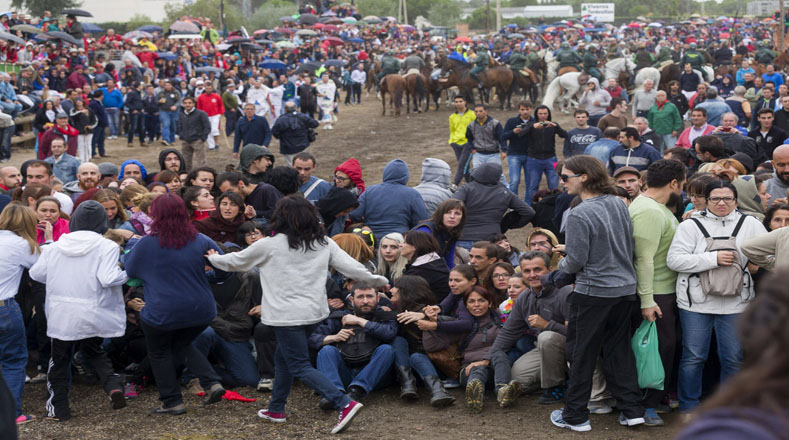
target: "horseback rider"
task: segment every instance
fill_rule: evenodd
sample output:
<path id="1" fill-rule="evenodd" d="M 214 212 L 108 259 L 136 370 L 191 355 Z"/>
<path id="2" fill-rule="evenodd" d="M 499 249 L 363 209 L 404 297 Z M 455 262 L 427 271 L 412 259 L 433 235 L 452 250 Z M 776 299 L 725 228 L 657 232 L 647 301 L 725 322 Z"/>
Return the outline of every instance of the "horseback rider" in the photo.
<path id="1" fill-rule="evenodd" d="M 395 51 L 391 48 L 383 57 L 381 60 L 381 72 L 376 75 L 376 80 L 377 84 L 380 84 L 382 78 L 389 74 L 398 74 L 400 70 L 400 62 L 395 56 Z"/>
<path id="2" fill-rule="evenodd" d="M 412 52 L 409 56 L 405 58 L 402 64 L 402 70 L 405 76 L 410 70 L 415 69 L 420 72 L 425 65 L 425 61 L 423 59 L 421 55 L 421 50 L 417 49 L 416 51 Z"/>
<path id="3" fill-rule="evenodd" d="M 662 40 L 658 43 L 660 48 L 658 54 L 654 67 L 658 68 L 665 62 L 669 62 L 673 61 L 672 58 L 672 54 L 671 50 L 668 45 L 668 43 L 664 40 Z"/>
<path id="4" fill-rule="evenodd" d="M 565 67 L 574 67 L 579 73 L 581 70 L 579 63 L 583 62 L 582 57 L 578 53 L 571 49 L 569 42 L 561 42 L 560 49 L 556 54 L 555 57 L 559 64 L 557 71 Z"/>
<path id="5" fill-rule="evenodd" d="M 774 59 L 777 55 L 777 53 L 769 48 L 764 42 L 760 41 L 757 43 L 758 49 L 754 56 L 755 60 L 759 63 L 766 65 L 772 63 Z"/>
<path id="6" fill-rule="evenodd" d="M 490 64 L 490 59 L 485 45 L 481 44 L 477 46 L 477 50 L 474 54 L 470 61 L 474 66 L 470 73 L 471 77 L 478 82 L 478 87 L 482 89 L 482 80 L 478 74 L 485 70 Z"/>
<path id="7" fill-rule="evenodd" d="M 508 63 L 511 69 L 516 73 L 529 65 L 529 60 L 527 56 L 523 54 L 519 46 L 516 46 L 513 51 L 511 55 L 509 56 Z M 526 50 L 528 51 L 528 46 L 526 46 Z"/>
<path id="8" fill-rule="evenodd" d="M 641 69 L 645 67 L 651 67 L 655 61 L 654 57 L 646 48 L 646 42 L 639 42 L 637 51 L 633 58 L 634 63 L 636 64 L 635 73 L 636 73 Z"/>
<path id="9" fill-rule="evenodd" d="M 598 68 L 598 63 L 597 46 L 594 44 L 589 44 L 587 48 L 586 52 L 583 57 L 583 67 L 586 72 L 590 75 L 597 79 L 598 81 L 602 81 L 602 76 Z"/>
<path id="10" fill-rule="evenodd" d="M 721 41 L 720 47 L 716 50 L 712 54 L 714 61 L 714 67 L 722 66 L 730 66 L 732 63 L 732 57 L 733 55 L 727 40 Z"/>
<path id="11" fill-rule="evenodd" d="M 690 43 L 689 48 L 685 53 L 682 58 L 680 63 L 683 67 L 686 64 L 691 64 L 692 68 L 697 71 L 702 72 L 702 67 L 705 60 L 703 55 L 697 48 L 697 43 L 693 42 L 694 43 Z"/>
<path id="12" fill-rule="evenodd" d="M 524 47 L 525 55 L 527 59 L 526 66 L 532 68 L 533 64 L 541 57 L 538 53 L 538 46 L 533 43 L 532 45 L 526 44 Z"/>

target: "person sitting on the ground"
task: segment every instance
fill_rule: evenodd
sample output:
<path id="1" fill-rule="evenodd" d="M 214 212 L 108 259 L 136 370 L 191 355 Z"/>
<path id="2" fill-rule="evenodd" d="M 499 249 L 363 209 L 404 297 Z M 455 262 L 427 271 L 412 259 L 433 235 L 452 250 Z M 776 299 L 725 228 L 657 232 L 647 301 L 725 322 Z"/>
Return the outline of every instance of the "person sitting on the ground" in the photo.
<path id="1" fill-rule="evenodd" d="M 422 277 L 428 282 L 435 297 L 435 302 L 440 302 L 449 295 L 450 289 L 448 281 L 449 270 L 445 261 L 438 253 L 439 249 L 436 240 L 427 232 L 417 230 L 407 232 L 404 237 L 404 241 L 401 247 L 400 255 L 409 261 L 402 275 L 413 275 Z"/>
<path id="2" fill-rule="evenodd" d="M 364 282 L 356 282 L 351 289 L 351 300 L 353 304 L 353 310 L 340 310 L 332 312 L 329 316 L 310 336 L 310 346 L 317 351 L 317 370 L 324 375 L 342 392 L 347 392 L 352 400 L 359 401 L 375 389 L 388 385 L 389 379 L 388 373 L 394 361 L 394 352 L 390 344 L 397 335 L 398 329 L 395 313 L 379 304 L 379 295 L 374 286 Z M 324 398 L 320 403 L 320 408 L 326 410 L 334 409 L 332 403 Z"/>
<path id="3" fill-rule="evenodd" d="M 455 260 L 457 241 L 464 228 L 466 220 L 466 211 L 464 203 L 456 199 L 447 199 L 439 205 L 429 219 L 421 223 L 414 230 L 426 232 L 432 235 L 437 242 L 439 247 L 439 255 L 443 257 L 449 269 L 453 268 L 455 264 Z"/>
<path id="4" fill-rule="evenodd" d="M 234 171 L 231 171 L 220 174 L 217 179 L 216 185 L 219 190 L 223 192 L 232 191 L 241 196 L 246 204 L 247 216 L 251 218 L 261 218 L 270 219 L 277 201 L 282 198 L 282 194 L 272 186 L 266 183 L 252 183 L 246 176 Z M 241 206 L 243 210 L 246 207 Z"/>
<path id="5" fill-rule="evenodd" d="M 405 268 L 408 263 L 408 259 L 402 256 L 400 249 L 405 239 L 400 233 L 392 233 L 385 235 L 381 240 L 377 252 L 377 261 L 375 274 L 384 276 L 389 280 L 389 284 L 393 285 L 398 278 L 403 275 Z"/>
<path id="6" fill-rule="evenodd" d="M 246 207 L 240 195 L 232 191 L 226 191 L 216 199 L 216 208 L 209 217 L 193 223 L 197 230 L 211 239 L 219 243 L 233 243 L 241 245 L 238 239 L 237 234 L 238 227 L 246 220 L 245 215 Z"/>

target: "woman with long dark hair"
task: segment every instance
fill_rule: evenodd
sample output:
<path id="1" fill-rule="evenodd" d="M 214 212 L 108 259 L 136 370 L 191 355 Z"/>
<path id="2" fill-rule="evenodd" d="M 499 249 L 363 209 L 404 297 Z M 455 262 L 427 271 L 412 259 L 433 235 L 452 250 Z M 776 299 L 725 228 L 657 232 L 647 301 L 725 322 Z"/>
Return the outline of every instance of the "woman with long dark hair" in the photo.
<path id="1" fill-rule="evenodd" d="M 415 228 L 416 231 L 422 231 L 431 234 L 438 244 L 439 249 L 438 254 L 443 257 L 449 269 L 453 268 L 455 264 L 455 256 L 456 244 L 462 232 L 466 222 L 466 210 L 464 202 L 456 199 L 447 199 L 438 206 L 430 219 L 422 223 Z"/>
<path id="2" fill-rule="evenodd" d="M 449 283 L 449 270 L 445 260 L 438 253 L 438 245 L 436 241 L 429 233 L 421 231 L 410 231 L 405 234 L 405 239 L 402 245 L 400 254 L 409 261 L 402 275 L 415 275 L 424 278 L 430 285 L 435 297 L 435 302 L 440 302 L 450 294 Z"/>
<path id="3" fill-rule="evenodd" d="M 308 349 L 308 338 L 315 326 L 329 316 L 329 310 L 326 292 L 326 271 L 330 266 L 350 279 L 369 282 L 380 287 L 388 283 L 386 278 L 372 274 L 361 264 L 347 254 L 332 240 L 327 239 L 316 207 L 300 195 L 290 195 L 278 200 L 270 227 L 274 235 L 257 241 L 241 252 L 224 255 L 209 251 L 206 256 L 212 265 L 221 270 L 245 272 L 258 267 L 263 293 L 261 304 L 261 323 L 273 327 L 278 342 L 275 357 L 275 379 L 269 408 L 258 412 L 259 417 L 274 423 L 286 422 L 285 406 L 294 378 L 298 378 L 333 404 L 339 411 L 339 420 L 332 433 L 342 432 L 363 406 L 342 393 L 310 364 Z"/>
<path id="4" fill-rule="evenodd" d="M 132 240 L 133 246 L 124 264 L 129 277 L 141 279 L 145 288 L 145 305 L 140 313 L 141 325 L 144 332 L 151 366 L 158 388 L 162 406 L 154 409 L 154 413 L 176 415 L 184 414 L 186 410 L 176 375 L 176 367 L 185 363 L 191 372 L 200 379 L 201 385 L 207 394 L 204 404 L 219 402 L 225 392 L 213 370 L 204 357 L 195 355 L 192 342 L 208 325 L 216 315 L 216 304 L 206 276 L 204 254 L 210 250 L 216 252 L 220 249 L 206 236 L 198 233 L 190 219 L 183 201 L 175 195 L 165 194 L 154 199 L 149 210 L 152 221 L 150 234 L 136 241 Z"/>
<path id="5" fill-rule="evenodd" d="M 243 241 L 238 241 L 236 234 L 239 227 L 245 220 L 245 205 L 243 199 L 237 194 L 231 191 L 227 191 L 219 196 L 217 200 L 217 209 L 214 210 L 209 217 L 193 223 L 198 231 L 204 234 L 213 240 L 220 243 L 231 242 L 242 245 Z"/>

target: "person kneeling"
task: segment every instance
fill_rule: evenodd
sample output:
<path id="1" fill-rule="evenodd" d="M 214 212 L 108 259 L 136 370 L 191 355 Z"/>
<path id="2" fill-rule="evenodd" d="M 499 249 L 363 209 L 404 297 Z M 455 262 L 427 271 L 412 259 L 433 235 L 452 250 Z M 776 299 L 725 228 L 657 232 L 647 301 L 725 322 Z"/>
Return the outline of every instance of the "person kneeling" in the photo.
<path id="1" fill-rule="evenodd" d="M 352 400 L 358 401 L 377 387 L 387 385 L 386 381 L 394 360 L 394 352 L 390 344 L 396 336 L 398 329 L 395 314 L 378 305 L 379 296 L 373 285 L 363 282 L 356 282 L 351 289 L 351 297 L 354 310 L 340 310 L 333 312 L 313 333 L 310 338 L 310 345 L 319 351 L 317 357 L 317 369 L 325 376 L 342 392 L 346 391 Z M 320 403 L 320 408 L 326 410 L 334 409 L 331 401 L 323 398 Z"/>

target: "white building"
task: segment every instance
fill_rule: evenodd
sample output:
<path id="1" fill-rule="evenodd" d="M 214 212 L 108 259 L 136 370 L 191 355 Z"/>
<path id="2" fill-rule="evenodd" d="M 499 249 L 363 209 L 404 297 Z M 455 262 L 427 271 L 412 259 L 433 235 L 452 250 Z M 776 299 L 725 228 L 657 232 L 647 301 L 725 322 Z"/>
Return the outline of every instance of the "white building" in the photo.
<path id="1" fill-rule="evenodd" d="M 165 5 L 170 4 L 190 4 L 193 0 L 82 0 L 82 4 L 79 8 L 89 11 L 95 16 L 91 18 L 80 18 L 80 21 L 97 23 L 108 22 L 123 22 L 127 21 L 136 15 L 144 15 L 156 22 L 161 21 L 165 19 Z M 0 0 L 0 12 L 16 9 L 11 7 L 11 0 Z M 59 12 L 52 10 L 53 14 Z"/>

